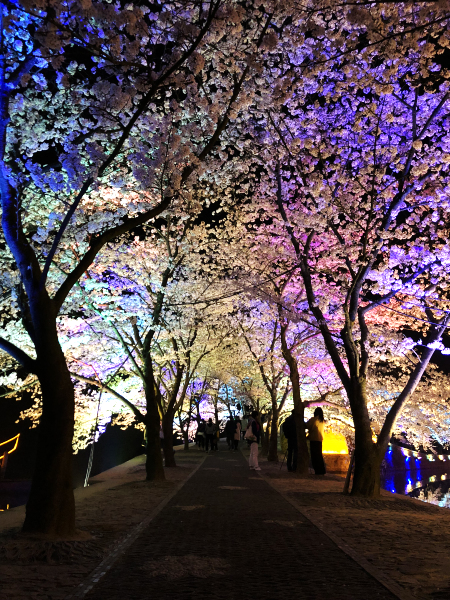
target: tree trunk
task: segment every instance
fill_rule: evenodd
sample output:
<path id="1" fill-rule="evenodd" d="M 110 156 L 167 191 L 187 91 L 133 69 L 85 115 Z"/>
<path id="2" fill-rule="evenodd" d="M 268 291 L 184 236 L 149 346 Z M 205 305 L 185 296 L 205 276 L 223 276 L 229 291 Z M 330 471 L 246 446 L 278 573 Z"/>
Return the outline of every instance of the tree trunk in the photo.
<path id="1" fill-rule="evenodd" d="M 46 318 L 41 318 L 39 328 L 35 327 L 34 333 L 38 367 L 38 377 L 41 385 L 42 401 L 42 415 L 40 420 L 36 462 L 29 499 L 26 508 L 26 516 L 23 531 L 45 534 L 52 536 L 69 536 L 75 534 L 75 507 L 73 491 L 72 463 L 73 457 L 72 443 L 74 428 L 74 391 L 66 361 L 57 337 L 55 316 L 47 311 Z"/>
<path id="2" fill-rule="evenodd" d="M 165 467 L 176 467 L 175 456 L 173 446 L 173 435 L 174 411 L 167 411 L 164 415 L 162 420 L 162 424 L 164 436 L 163 453 L 164 451 Z"/>
<path id="3" fill-rule="evenodd" d="M 268 451 L 268 461 L 274 462 L 278 462 L 278 428 L 279 410 L 273 410 L 270 431 Z"/>
<path id="4" fill-rule="evenodd" d="M 370 423 L 370 418 L 367 407 L 366 379 L 364 375 L 358 377 L 352 377 L 351 382 L 351 394 L 349 394 L 349 401 L 351 406 L 355 430 L 355 466 L 353 482 L 351 493 L 353 495 L 371 497 L 379 496 L 380 492 L 380 478 L 381 464 L 384 453 L 372 439 L 373 434 Z"/>
<path id="5" fill-rule="evenodd" d="M 150 354 L 148 352 L 144 364 L 146 407 L 147 452 L 146 459 L 146 480 L 150 481 L 159 480 L 164 480 L 165 478 L 161 449 L 160 428 L 160 418 L 153 374 L 153 368 Z"/>
<path id="6" fill-rule="evenodd" d="M 355 463 L 353 483 L 351 491 L 351 495 L 369 497 L 376 497 L 380 495 L 380 490 L 381 464 L 383 459 L 383 455 L 374 443 L 370 445 L 364 444 L 355 444 Z"/>
<path id="7" fill-rule="evenodd" d="M 289 374 L 292 386 L 292 394 L 294 406 L 294 415 L 296 427 L 298 454 L 296 473 L 304 474 L 308 473 L 309 465 L 309 457 L 304 418 L 304 405 L 301 399 L 300 384 L 297 361 L 288 346 L 286 336 L 288 324 L 280 323 L 280 332 L 283 356 L 287 363 L 289 368 Z"/>
<path id="8" fill-rule="evenodd" d="M 152 417 L 147 412 L 147 422 L 146 426 L 147 434 L 146 472 L 146 480 L 150 481 L 161 480 L 165 480 L 164 470 L 161 449 L 161 442 L 160 435 L 159 414 Z"/>

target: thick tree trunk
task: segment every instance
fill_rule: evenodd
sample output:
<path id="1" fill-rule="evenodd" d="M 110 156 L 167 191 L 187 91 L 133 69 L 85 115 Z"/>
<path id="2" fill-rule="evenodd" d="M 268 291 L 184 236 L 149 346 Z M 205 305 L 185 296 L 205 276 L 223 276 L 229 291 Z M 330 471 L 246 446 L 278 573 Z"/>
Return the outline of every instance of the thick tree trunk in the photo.
<path id="1" fill-rule="evenodd" d="M 173 429 L 174 415 L 173 411 L 167 411 L 164 415 L 162 420 L 162 424 L 164 436 L 164 443 L 163 448 L 165 463 L 165 467 L 176 467 L 175 456 L 173 446 Z"/>
<path id="2" fill-rule="evenodd" d="M 165 479 L 161 449 L 160 428 L 160 418 L 153 374 L 153 368 L 150 353 L 147 353 L 144 365 L 145 385 L 146 409 L 147 452 L 146 459 L 146 478 L 148 481 L 161 480 Z"/>
<path id="3" fill-rule="evenodd" d="M 370 424 L 370 419 L 367 407 L 366 380 L 364 376 L 351 378 L 352 392 L 349 397 L 354 422 L 355 432 L 355 469 L 351 494 L 360 496 L 373 497 L 379 496 L 380 492 L 380 479 L 381 463 L 383 459 L 384 453 L 372 439 L 373 433 Z"/>
<path id="4" fill-rule="evenodd" d="M 381 465 L 383 458 L 383 453 L 379 451 L 375 443 L 371 443 L 371 445 L 363 444 L 355 445 L 355 466 L 353 482 L 351 491 L 351 495 L 369 497 L 376 497 L 380 495 L 380 481 Z"/>
<path id="5" fill-rule="evenodd" d="M 58 340 L 55 316 L 47 312 L 47 319 L 42 318 L 39 329 L 35 327 L 35 343 L 37 355 L 38 373 L 42 396 L 42 415 L 40 420 L 36 462 L 29 499 L 26 508 L 26 516 L 23 531 L 61 537 L 70 536 L 75 533 L 75 508 L 73 490 L 72 465 L 73 456 L 72 443 L 74 428 L 74 391 L 66 361 Z"/>
<path id="6" fill-rule="evenodd" d="M 146 426 L 147 434 L 146 472 L 146 480 L 151 481 L 160 480 L 164 480 L 165 478 L 161 448 L 161 441 L 159 433 L 160 429 L 158 411 L 155 418 L 155 415 L 151 416 L 147 413 L 147 422 Z"/>
<path id="7" fill-rule="evenodd" d="M 296 427 L 298 452 L 297 467 L 296 472 L 302 474 L 308 473 L 310 459 L 309 457 L 304 418 L 304 405 L 301 399 L 300 382 L 297 361 L 295 357 L 289 349 L 286 338 L 288 324 L 280 324 L 281 339 L 283 356 L 287 363 L 289 368 L 289 374 L 292 386 L 292 394 L 294 406 L 294 415 Z"/>
<path id="8" fill-rule="evenodd" d="M 184 445 L 184 451 L 189 451 L 189 435 L 188 431 L 183 431 Z"/>
<path id="9" fill-rule="evenodd" d="M 278 430 L 279 410 L 274 410 L 272 414 L 272 418 L 271 422 L 269 442 L 268 457 L 267 455 L 268 461 L 274 462 L 278 462 Z"/>
<path id="10" fill-rule="evenodd" d="M 147 409 L 146 422 L 147 443 L 146 466 L 146 480 L 150 481 L 159 480 L 164 480 L 165 478 L 162 455 L 161 449 L 160 426 L 160 420 L 159 413 L 155 397 L 153 385 L 150 385 L 146 390 Z"/>

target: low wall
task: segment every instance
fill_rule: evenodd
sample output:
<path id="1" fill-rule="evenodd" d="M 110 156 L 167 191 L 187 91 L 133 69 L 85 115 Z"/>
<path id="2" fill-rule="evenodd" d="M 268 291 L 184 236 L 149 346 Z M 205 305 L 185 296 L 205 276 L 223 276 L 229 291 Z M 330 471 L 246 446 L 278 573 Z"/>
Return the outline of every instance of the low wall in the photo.
<path id="1" fill-rule="evenodd" d="M 326 467 L 327 473 L 332 473 L 343 474 L 347 473 L 348 467 L 349 467 L 350 457 L 348 454 L 325 454 L 323 455 Z"/>

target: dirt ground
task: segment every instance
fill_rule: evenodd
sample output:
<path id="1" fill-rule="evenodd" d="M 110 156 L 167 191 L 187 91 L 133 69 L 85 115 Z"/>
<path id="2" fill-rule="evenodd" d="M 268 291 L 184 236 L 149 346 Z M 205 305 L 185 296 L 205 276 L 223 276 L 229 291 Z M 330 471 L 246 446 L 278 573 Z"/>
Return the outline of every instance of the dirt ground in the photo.
<path id="1" fill-rule="evenodd" d="M 261 475 L 344 550 L 368 569 L 372 568 L 379 579 L 394 583 L 403 593 L 397 595 L 401 598 L 427 600 L 450 600 L 450 510 L 384 491 L 378 499 L 353 498 L 342 494 L 344 479 L 337 475 L 299 477 L 276 464 L 260 459 Z M 148 517 L 162 502 L 173 494 L 205 457 L 193 448 L 189 453 L 179 452 L 176 456 L 180 468 L 166 470 L 167 482 L 153 483 L 145 481 L 144 457 L 139 457 L 95 477 L 89 488 L 76 490 L 77 527 L 91 534 L 91 540 L 48 542 L 25 537 L 19 532 L 24 513 L 23 506 L 0 514 L 0 600 L 62 600 L 72 593 L 100 563 L 106 555 L 112 552 L 132 529 Z"/>
<path id="2" fill-rule="evenodd" d="M 62 600 L 78 586 L 92 571 L 120 542 L 131 529 L 140 523 L 189 476 L 205 457 L 197 451 L 193 450 L 187 453 L 176 452 L 178 469 L 166 469 L 166 482 L 154 483 L 145 481 L 145 457 L 141 456 L 91 479 L 89 487 L 75 491 L 77 521 L 77 528 L 91 534 L 91 539 L 86 541 L 66 541 L 52 542 L 33 539 L 20 533 L 20 528 L 24 515 L 24 508 L 20 507 L 0 514 L 0 600 Z"/>
<path id="3" fill-rule="evenodd" d="M 286 467 L 280 472 L 280 465 L 262 460 L 260 464 L 263 476 L 278 490 L 294 503 L 302 513 L 360 562 L 374 567 L 381 578 L 399 585 L 404 592 L 403 597 L 424 600 L 450 600 L 450 510 L 382 490 L 381 498 L 368 499 L 342 495 L 344 478 L 337 475 L 327 475 L 323 477 L 309 476 L 301 478 L 295 474 L 287 472 Z"/>

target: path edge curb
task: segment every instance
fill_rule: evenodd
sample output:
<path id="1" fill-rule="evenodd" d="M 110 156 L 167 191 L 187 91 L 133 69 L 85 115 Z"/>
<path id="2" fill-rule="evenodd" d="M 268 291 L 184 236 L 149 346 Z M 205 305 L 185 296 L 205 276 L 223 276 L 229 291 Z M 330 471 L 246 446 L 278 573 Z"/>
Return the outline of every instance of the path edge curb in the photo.
<path id="1" fill-rule="evenodd" d="M 205 461 L 208 455 L 205 455 L 201 461 L 189 475 L 186 479 L 179 483 L 172 492 L 161 501 L 148 517 L 132 528 L 127 535 L 119 541 L 113 549 L 75 590 L 65 597 L 65 600 L 81 600 L 88 594 L 104 575 L 106 575 L 116 561 L 139 536 L 142 532 L 150 523 L 165 507 L 182 488 L 185 484 L 199 469 Z"/>
<path id="2" fill-rule="evenodd" d="M 404 589 L 397 583 L 379 569 L 371 564 L 366 559 L 362 557 L 352 548 L 345 542 L 335 535 L 329 532 L 306 510 L 301 507 L 295 500 L 291 498 L 285 493 L 278 489 L 266 475 L 259 473 L 262 478 L 301 514 L 323 533 L 340 549 L 377 581 L 390 592 L 400 600 L 420 600 L 416 596 Z"/>

